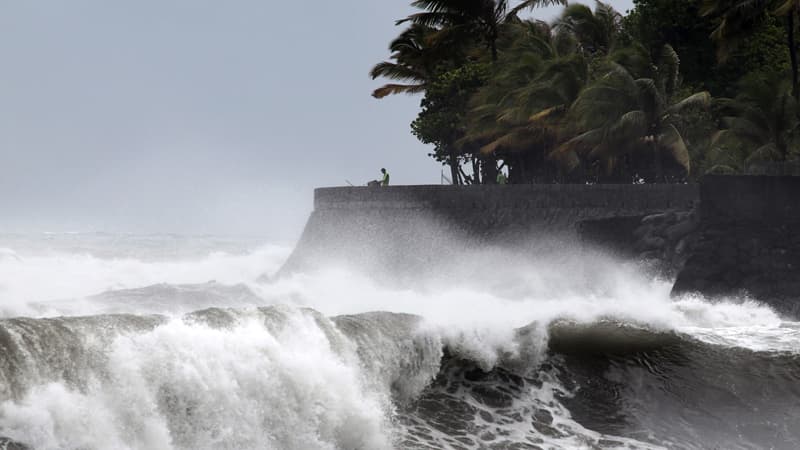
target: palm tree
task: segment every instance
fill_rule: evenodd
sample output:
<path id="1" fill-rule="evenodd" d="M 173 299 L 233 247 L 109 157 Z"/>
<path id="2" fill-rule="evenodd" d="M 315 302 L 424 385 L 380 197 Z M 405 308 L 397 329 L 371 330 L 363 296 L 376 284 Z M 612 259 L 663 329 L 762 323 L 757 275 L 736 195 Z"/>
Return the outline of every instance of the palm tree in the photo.
<path id="1" fill-rule="evenodd" d="M 372 95 L 376 98 L 382 98 L 390 94 L 407 93 L 411 94 L 423 92 L 431 79 L 438 60 L 440 50 L 430 45 L 431 35 L 437 30 L 418 24 L 413 24 L 391 42 L 389 48 L 392 53 L 390 58 L 395 62 L 384 61 L 374 66 L 370 73 L 371 78 L 385 77 L 405 82 L 403 84 L 389 83 L 375 90 Z"/>
<path id="2" fill-rule="evenodd" d="M 720 150 L 740 146 L 748 150 L 744 162 L 739 168 L 755 161 L 788 160 L 796 150 L 800 133 L 800 109 L 796 100 L 791 94 L 791 85 L 780 74 L 764 77 L 749 76 L 740 83 L 740 93 L 735 99 L 717 99 L 714 105 L 722 117 L 721 122 L 724 129 L 716 134 L 712 142 L 710 154 L 712 160 L 724 160 L 730 157 Z"/>
<path id="3" fill-rule="evenodd" d="M 603 163 L 607 173 L 621 170 L 618 159 L 627 155 L 633 157 L 644 150 L 653 155 L 655 164 L 655 180 L 663 181 L 662 155 L 668 155 L 688 173 L 691 169 L 689 152 L 683 137 L 675 124 L 678 117 L 689 108 L 698 107 L 704 108 L 710 106 L 710 95 L 706 92 L 697 93 L 677 101 L 673 100 L 678 87 L 678 59 L 672 47 L 666 46 L 656 72 L 652 78 L 636 78 L 626 69 L 617 63 L 609 63 L 608 71 L 584 90 L 572 106 L 571 113 L 577 122 L 579 134 L 558 147 L 555 152 L 559 154 L 569 154 L 573 152 L 586 156 L 591 161 Z"/>
<path id="4" fill-rule="evenodd" d="M 415 0 L 412 5 L 425 11 L 413 14 L 397 22 L 398 24 L 408 22 L 439 29 L 449 34 L 471 35 L 477 33 L 484 41 L 490 50 L 492 61 L 497 61 L 498 57 L 497 42 L 499 38 L 502 25 L 519 12 L 525 9 L 560 4 L 566 4 L 566 0 L 524 0 L 515 6 L 511 8 L 508 0 Z"/>
<path id="5" fill-rule="evenodd" d="M 604 55 L 609 53 L 615 45 L 622 26 L 622 15 L 609 5 L 597 0 L 594 12 L 587 6 L 582 4 L 571 4 L 566 7 L 558 20 L 554 24 L 556 28 L 567 30 L 578 40 L 584 51 L 592 55 Z"/>
<path id="6" fill-rule="evenodd" d="M 797 43 L 795 37 L 795 31 L 798 14 L 800 10 L 800 0 L 704 0 L 700 11 L 702 16 L 719 16 L 719 23 L 710 36 L 718 43 L 718 56 L 720 60 L 724 61 L 738 44 L 752 34 L 767 14 L 773 14 L 780 17 L 784 17 L 786 21 L 787 43 L 790 58 L 792 73 L 792 94 L 796 99 L 800 98 L 800 75 L 798 68 Z"/>
<path id="7" fill-rule="evenodd" d="M 472 100 L 472 107 L 468 115 L 467 133 L 458 143 L 463 146 L 471 147 L 480 154 L 501 156 L 509 167 L 512 182 L 530 181 L 538 164 L 540 172 L 546 149 L 551 147 L 556 141 L 566 112 L 586 82 L 587 64 L 574 39 L 568 32 L 553 30 L 547 23 L 516 20 L 505 28 L 511 42 L 503 53 L 488 84 L 479 90 Z"/>

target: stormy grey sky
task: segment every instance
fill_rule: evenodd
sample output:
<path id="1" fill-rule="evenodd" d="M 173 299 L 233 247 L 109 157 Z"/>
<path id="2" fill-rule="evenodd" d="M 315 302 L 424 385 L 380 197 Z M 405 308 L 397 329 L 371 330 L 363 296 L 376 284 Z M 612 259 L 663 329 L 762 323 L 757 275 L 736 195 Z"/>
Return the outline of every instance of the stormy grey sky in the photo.
<path id="1" fill-rule="evenodd" d="M 0 232 L 81 231 L 252 234 L 287 240 L 297 236 L 311 207 L 313 187 L 345 184 L 346 179 L 358 184 L 377 177 L 379 168 L 386 166 L 398 184 L 439 183 L 440 167 L 426 156 L 428 151 L 408 131 L 418 109 L 419 97 L 397 96 L 378 101 L 368 95 L 379 83 L 367 77 L 371 66 L 388 56 L 387 44 L 400 30 L 392 22 L 412 12 L 409 0 L 350 0 L 346 2 L 167 0 L 110 1 L 106 0 L 22 0 L 0 2 Z M 622 12 L 631 8 L 632 0 L 610 0 Z M 556 9 L 535 11 L 536 18 L 552 19 Z"/>

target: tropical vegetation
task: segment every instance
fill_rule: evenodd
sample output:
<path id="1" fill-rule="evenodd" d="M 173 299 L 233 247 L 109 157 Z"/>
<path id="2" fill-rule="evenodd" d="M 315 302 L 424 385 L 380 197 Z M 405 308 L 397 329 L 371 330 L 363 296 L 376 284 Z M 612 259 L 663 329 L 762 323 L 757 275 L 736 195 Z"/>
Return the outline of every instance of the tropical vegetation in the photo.
<path id="1" fill-rule="evenodd" d="M 506 170 L 511 183 L 602 182 L 629 183 L 681 182 L 710 173 L 739 173 L 761 162 L 797 160 L 800 156 L 800 91 L 796 45 L 800 0 L 634 0 L 634 8 L 624 15 L 600 0 L 592 6 L 558 0 L 415 0 L 411 14 L 395 22 L 403 30 L 389 45 L 390 57 L 374 67 L 369 75 L 390 80 L 372 93 L 379 99 L 395 94 L 421 94 L 420 113 L 411 125 L 411 132 L 422 142 L 433 146 L 430 156 L 445 166 L 454 184 L 494 183 L 498 170 Z M 535 19 L 539 6 L 563 5 L 560 15 L 550 23 Z"/>

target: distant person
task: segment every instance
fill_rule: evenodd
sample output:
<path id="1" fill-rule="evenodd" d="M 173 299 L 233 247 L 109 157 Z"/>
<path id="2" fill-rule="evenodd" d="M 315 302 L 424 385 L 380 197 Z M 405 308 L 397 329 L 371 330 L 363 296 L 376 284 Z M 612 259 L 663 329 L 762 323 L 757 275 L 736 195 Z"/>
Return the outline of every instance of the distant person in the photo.
<path id="1" fill-rule="evenodd" d="M 508 181 L 506 176 L 503 172 L 502 170 L 498 172 L 496 180 L 496 181 L 498 185 L 503 185 L 507 184 Z"/>
<path id="2" fill-rule="evenodd" d="M 380 181 L 380 185 L 383 187 L 389 186 L 390 179 L 390 175 L 389 174 L 386 170 L 385 168 L 381 168 L 382 178 Z"/>

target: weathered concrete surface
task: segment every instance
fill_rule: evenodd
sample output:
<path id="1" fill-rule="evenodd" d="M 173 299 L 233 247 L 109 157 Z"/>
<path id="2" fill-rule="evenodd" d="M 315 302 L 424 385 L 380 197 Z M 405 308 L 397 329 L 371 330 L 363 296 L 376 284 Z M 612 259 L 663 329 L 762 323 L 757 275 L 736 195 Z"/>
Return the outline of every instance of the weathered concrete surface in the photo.
<path id="1" fill-rule="evenodd" d="M 524 251 L 534 251 L 544 245 L 554 246 L 577 242 L 577 223 L 590 218 L 605 218 L 619 215 L 644 216 L 672 208 L 688 207 L 698 199 L 698 186 L 692 185 L 497 185 L 489 186 L 398 186 L 383 188 L 322 188 L 315 191 L 314 210 L 296 248 L 283 271 L 319 266 L 327 261 L 344 262 L 362 267 L 379 267 L 398 272 L 430 265 L 434 261 L 445 261 L 466 244 L 478 246 L 488 244 Z"/>
<path id="2" fill-rule="evenodd" d="M 706 295 L 719 296 L 748 294 L 754 298 L 768 303 L 783 312 L 795 316 L 800 316 L 800 177 L 740 176 L 713 176 L 704 179 L 700 189 L 701 199 L 698 211 L 699 223 L 696 242 L 691 250 L 691 254 L 677 277 L 672 293 L 698 292 Z"/>

